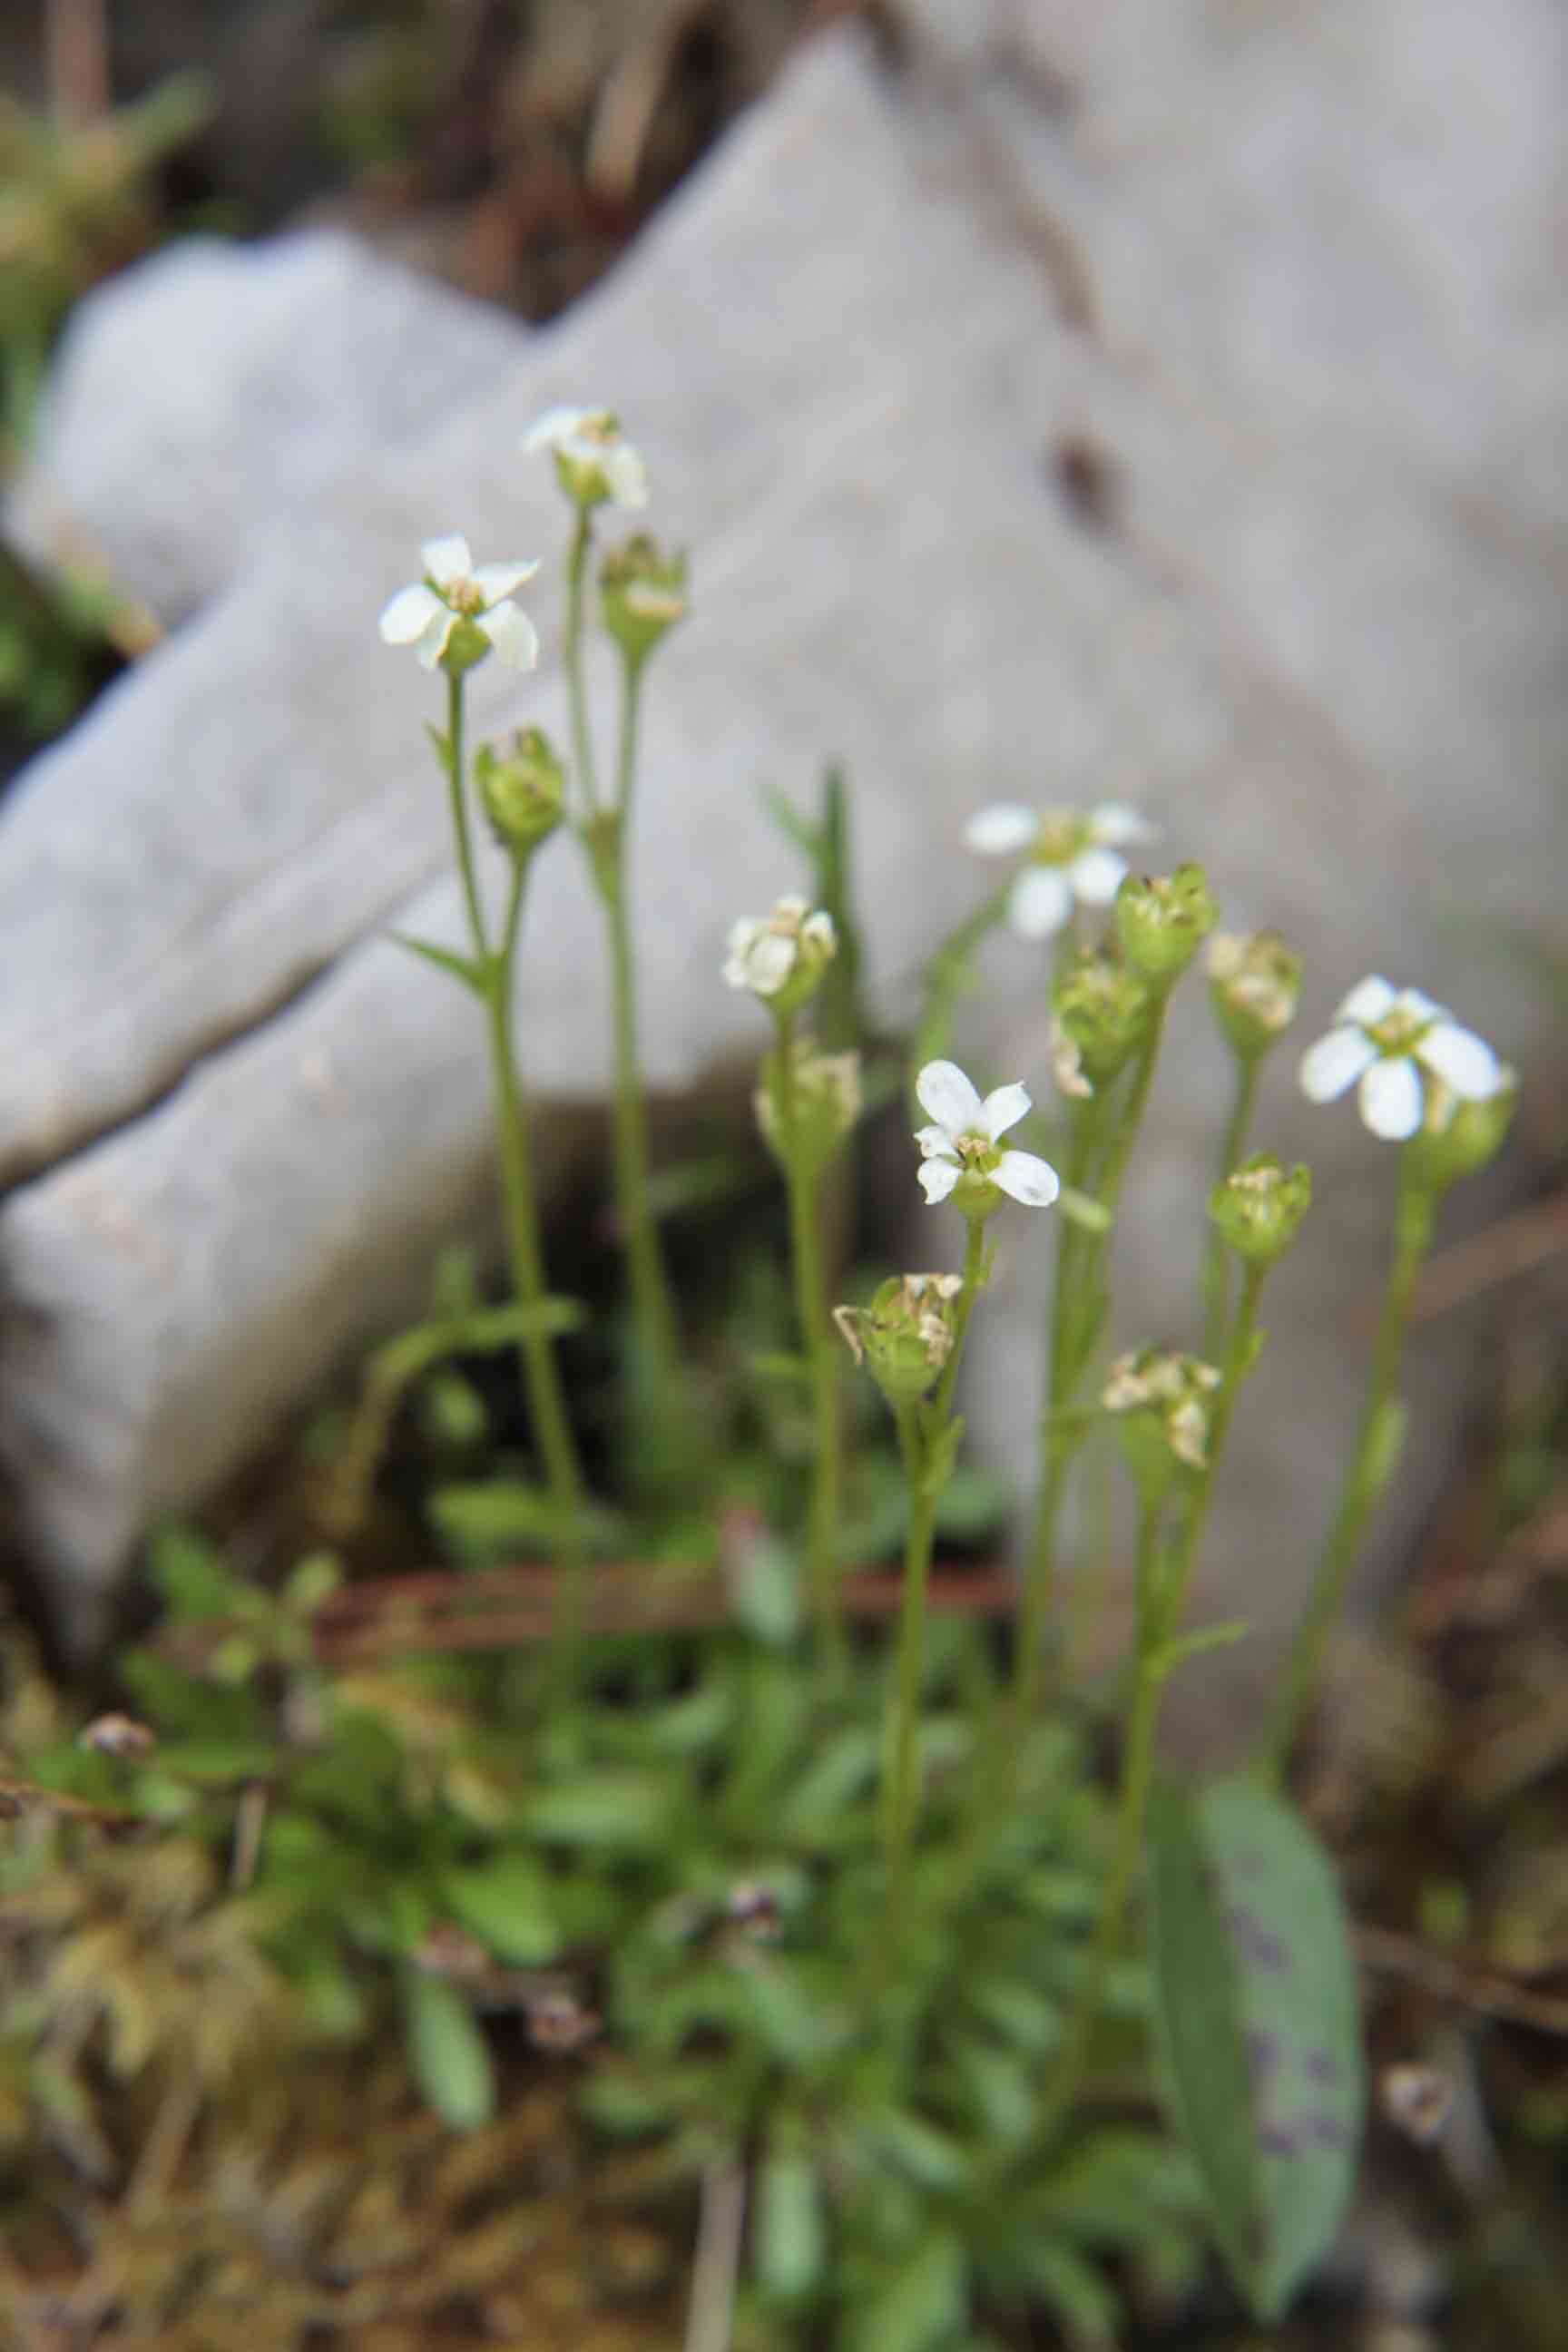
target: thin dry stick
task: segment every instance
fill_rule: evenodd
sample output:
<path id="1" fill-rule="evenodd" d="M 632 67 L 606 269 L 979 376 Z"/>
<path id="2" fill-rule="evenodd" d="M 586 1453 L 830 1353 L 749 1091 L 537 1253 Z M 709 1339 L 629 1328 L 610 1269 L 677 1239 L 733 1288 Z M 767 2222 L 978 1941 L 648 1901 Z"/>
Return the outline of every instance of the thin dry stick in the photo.
<path id="1" fill-rule="evenodd" d="M 110 111 L 110 99 L 104 0 L 48 0 L 46 24 L 47 77 L 52 111 L 61 124 L 84 125 L 96 121 Z"/>
<path id="2" fill-rule="evenodd" d="M 1502 2021 L 1521 2024 L 1554 2036 L 1568 2038 L 1568 2000 L 1533 1994 L 1497 1976 L 1474 1974 L 1415 1938 L 1377 1927 L 1362 1927 L 1355 1936 L 1357 1950 L 1365 1965 L 1379 1972 L 1400 1976 L 1441 1998 Z"/>
<path id="3" fill-rule="evenodd" d="M 742 2167 L 731 2158 L 708 2164 L 702 2175 L 699 2233 L 694 2261 L 684 2352 L 729 2352 L 746 2200 L 745 2175 Z"/>
<path id="4" fill-rule="evenodd" d="M 671 70 L 679 45 L 689 26 L 711 5 L 711 0 L 668 0 L 645 26 L 641 39 L 629 44 L 612 68 L 600 90 L 588 139 L 584 177 L 595 195 L 620 203 L 633 194 L 651 125 Z"/>

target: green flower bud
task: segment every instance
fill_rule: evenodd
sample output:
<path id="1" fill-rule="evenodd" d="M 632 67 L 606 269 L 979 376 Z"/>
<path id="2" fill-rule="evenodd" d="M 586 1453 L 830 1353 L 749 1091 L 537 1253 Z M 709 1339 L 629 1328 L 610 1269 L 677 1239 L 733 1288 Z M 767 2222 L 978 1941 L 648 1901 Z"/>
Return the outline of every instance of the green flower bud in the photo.
<path id="1" fill-rule="evenodd" d="M 1101 1402 L 1117 1421 L 1119 1444 L 1146 1503 L 1158 1503 L 1179 1473 L 1202 1473 L 1208 1465 L 1207 1444 L 1213 1400 L 1222 1382 L 1217 1368 L 1192 1355 L 1150 1348 L 1120 1357 L 1111 1363 Z"/>
<path id="2" fill-rule="evenodd" d="M 652 538 L 641 533 L 605 555 L 599 575 L 605 626 L 630 661 L 641 662 L 689 611 L 687 594 L 687 558 L 683 552 L 666 557 Z"/>
<path id="3" fill-rule="evenodd" d="M 866 1310 L 841 1305 L 834 1309 L 834 1319 L 858 1363 L 865 1363 L 894 1410 L 916 1402 L 927 1393 L 949 1360 L 954 1341 L 953 1312 L 963 1286 L 960 1276 L 951 1274 L 907 1274 L 883 1283 Z"/>
<path id="4" fill-rule="evenodd" d="M 793 1040 L 791 1061 L 795 1122 L 795 1147 L 813 1177 L 829 1166 L 858 1119 L 862 1106 L 859 1054 L 853 1051 L 834 1055 L 816 1052 L 808 1037 Z M 778 1160 L 785 1159 L 784 1120 L 781 1099 L 779 1055 L 776 1048 L 764 1056 L 762 1070 L 763 1082 L 753 1099 L 761 1133 Z"/>
<path id="5" fill-rule="evenodd" d="M 1171 877 L 1155 878 L 1127 876 L 1114 902 L 1117 930 L 1129 964 L 1134 971 L 1157 982 L 1170 982 L 1185 969 L 1219 917 L 1202 866 L 1190 862 L 1180 866 Z"/>
<path id="6" fill-rule="evenodd" d="M 1279 1259 L 1290 1246 L 1311 1201 L 1311 1174 L 1303 1163 L 1287 1171 L 1276 1156 L 1258 1152 L 1231 1172 L 1211 1195 L 1208 1213 L 1223 1241 L 1247 1263 L 1268 1265 Z"/>
<path id="7" fill-rule="evenodd" d="M 1277 932 L 1264 931 L 1248 935 L 1215 933 L 1209 941 L 1206 961 L 1215 1013 L 1234 1053 L 1245 1063 L 1258 1060 L 1293 1020 L 1299 1005 L 1303 969 L 1301 959 Z"/>
<path id="8" fill-rule="evenodd" d="M 500 751 L 486 742 L 476 752 L 474 769 L 480 803 L 497 840 L 514 858 L 527 859 L 563 820 L 565 779 L 563 768 L 546 735 L 536 727 L 516 732 L 509 751 Z"/>
<path id="9" fill-rule="evenodd" d="M 1504 1064 L 1496 1090 L 1483 1099 L 1463 1099 L 1432 1071 L 1426 1074 L 1424 1123 L 1405 1148 L 1434 1190 L 1440 1190 L 1487 1167 L 1502 1148 L 1519 1100 L 1518 1072 Z"/>
<path id="10" fill-rule="evenodd" d="M 1053 994 L 1056 1022 L 1077 1055 L 1076 1070 L 1092 1089 L 1111 1081 L 1145 1041 L 1152 1007 L 1150 992 L 1143 980 L 1103 950 L 1081 953 L 1058 982 Z"/>

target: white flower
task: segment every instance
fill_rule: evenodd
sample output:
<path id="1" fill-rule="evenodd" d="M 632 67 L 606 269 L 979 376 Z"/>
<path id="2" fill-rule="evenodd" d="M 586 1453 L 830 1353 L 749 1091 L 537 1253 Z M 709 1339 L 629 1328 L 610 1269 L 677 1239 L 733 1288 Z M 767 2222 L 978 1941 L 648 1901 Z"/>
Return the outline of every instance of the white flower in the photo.
<path id="1" fill-rule="evenodd" d="M 996 1150 L 998 1139 L 1028 1113 L 1032 1101 L 1021 1083 L 1000 1087 L 983 1100 L 968 1077 L 952 1061 L 935 1060 L 922 1067 L 916 1081 L 917 1097 L 934 1123 L 919 1130 L 915 1137 L 923 1161 L 918 1175 L 929 1204 L 947 1199 L 964 1175 L 977 1175 L 1024 1205 L 1045 1206 L 1055 1201 L 1060 1189 L 1056 1172 L 1045 1160 L 1025 1151 Z"/>
<path id="2" fill-rule="evenodd" d="M 421 666 L 433 672 L 437 667 L 458 623 L 470 622 L 486 636 L 504 666 L 521 671 L 531 669 L 538 660 L 539 640 L 531 620 L 512 600 L 512 592 L 535 573 L 538 562 L 520 561 L 474 566 L 468 541 L 458 533 L 425 542 L 421 549 L 425 579 L 397 591 L 382 612 L 378 629 L 384 643 L 414 645 Z"/>
<path id="3" fill-rule="evenodd" d="M 1415 1134 L 1422 1123 L 1426 1076 L 1439 1078 L 1456 1096 L 1472 1101 L 1488 1100 L 1503 1084 L 1503 1070 L 1491 1048 L 1479 1036 L 1456 1024 L 1446 1010 L 1416 990 L 1395 991 L 1386 979 L 1372 975 L 1352 991 L 1337 1010 L 1332 1029 L 1308 1050 L 1299 1068 L 1302 1090 L 1315 1103 L 1334 1100 L 1359 1081 L 1359 1103 L 1363 1120 L 1374 1136 L 1403 1141 Z"/>
<path id="4" fill-rule="evenodd" d="M 771 918 L 739 919 L 731 928 L 723 979 L 732 988 L 748 989 L 763 1000 L 776 998 L 796 976 L 816 978 L 837 951 L 837 936 L 831 916 L 824 910 L 812 911 L 806 898 L 788 895 L 777 901 Z"/>
<path id="5" fill-rule="evenodd" d="M 964 830 L 965 845 L 984 855 L 1007 856 L 1027 849 L 1028 860 L 1014 880 L 1008 901 L 1008 919 L 1014 930 L 1028 940 L 1044 940 L 1064 928 L 1076 903 L 1100 908 L 1112 902 L 1129 867 L 1120 847 L 1152 836 L 1152 829 L 1137 812 L 1121 803 L 1102 803 L 1083 814 L 1068 810 L 1036 811 L 1019 803 L 993 803 L 972 817 Z"/>
<path id="6" fill-rule="evenodd" d="M 540 416 L 523 436 L 521 446 L 527 455 L 547 448 L 554 455 L 563 485 L 572 498 L 584 506 L 609 502 L 629 509 L 640 509 L 647 503 L 647 468 L 638 451 L 622 436 L 618 420 L 609 409 L 556 406 Z"/>

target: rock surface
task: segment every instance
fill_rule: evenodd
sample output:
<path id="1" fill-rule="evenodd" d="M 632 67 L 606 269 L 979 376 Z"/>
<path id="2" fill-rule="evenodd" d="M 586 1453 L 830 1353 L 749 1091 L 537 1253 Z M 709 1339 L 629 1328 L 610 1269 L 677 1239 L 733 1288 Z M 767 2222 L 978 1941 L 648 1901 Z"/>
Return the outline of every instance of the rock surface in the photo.
<path id="1" fill-rule="evenodd" d="M 453 935 L 442 808 L 420 735 L 429 682 L 374 640 L 374 614 L 433 530 L 466 528 L 481 556 L 555 551 L 561 520 L 547 473 L 516 456 L 520 426 L 555 399 L 613 398 L 653 466 L 656 527 L 692 544 L 698 614 L 655 670 L 637 869 L 652 1079 L 676 1092 L 759 1040 L 755 1011 L 715 984 L 725 926 L 796 878 L 756 802 L 759 782 L 807 783 L 825 752 L 851 767 L 879 1002 L 898 1013 L 903 977 L 986 880 L 955 849 L 963 814 L 984 799 L 1134 797 L 1217 876 L 1232 920 L 1279 922 L 1311 950 L 1306 1034 L 1365 969 L 1427 985 L 1526 1063 L 1548 1034 L 1542 956 L 1561 940 L 1568 349 L 1554 268 L 1565 204 L 1554 107 L 1565 29 L 1549 0 L 1500 0 L 1494 9 L 1351 0 L 1301 16 L 1220 15 L 1194 0 L 966 8 L 928 6 L 910 63 L 890 73 L 853 31 L 823 40 L 668 206 L 617 275 L 549 331 L 461 314 L 447 379 L 428 352 L 456 306 L 319 238 L 191 263 L 182 335 L 145 380 L 113 360 L 174 317 L 164 261 L 86 310 L 26 512 L 63 506 L 186 625 L 22 779 L 0 829 L 0 1171 L 17 1186 L 0 1213 L 0 1437 L 31 1540 L 83 1633 L 151 1510 L 199 1496 L 395 1297 L 485 1194 L 483 1098 L 466 1002 L 373 936 L 390 916 Z M 1278 1343 L 1249 1395 L 1215 1550 L 1216 1580 L 1277 1634 L 1299 1587 L 1356 1394 L 1354 1318 L 1375 1277 L 1393 1171 L 1348 1112 L 1309 1114 L 1280 1056 L 1258 1139 L 1314 1160 L 1321 1206 L 1271 1307 Z M 1121 1253 L 1128 1339 L 1189 1328 L 1193 1235 L 1225 1075 L 1194 1001 L 1129 1195 Z M 603 1088 L 605 1000 L 593 909 L 563 844 L 529 930 L 525 1058 L 541 1097 L 581 1101 Z M 1018 1219 L 975 1351 L 972 1425 L 1021 1470 L 1027 1457 L 1045 1251 Z M 978 1057 L 1048 1092 L 1037 960 L 1003 940 L 965 1033 Z M 1421 1351 L 1419 1439 L 1404 1517 L 1420 1509 L 1463 1395 L 1465 1338 L 1447 1329 Z M 418 399 L 320 359 L 310 327 L 359 308 L 373 371 L 424 370 Z M 479 720 L 559 715 L 550 665 L 521 692 L 479 674 Z M 193 530 L 177 452 L 188 440 L 221 520 Z M 205 422 L 171 393 L 200 354 L 213 373 Z M 222 457 L 277 431 L 279 455 L 228 480 Z"/>

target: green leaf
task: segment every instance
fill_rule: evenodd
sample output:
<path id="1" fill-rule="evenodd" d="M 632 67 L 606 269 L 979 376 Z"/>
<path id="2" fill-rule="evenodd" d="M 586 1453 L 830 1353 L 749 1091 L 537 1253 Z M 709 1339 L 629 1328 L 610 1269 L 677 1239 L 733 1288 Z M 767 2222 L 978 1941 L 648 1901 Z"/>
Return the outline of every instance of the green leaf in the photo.
<path id="1" fill-rule="evenodd" d="M 1252 2289 L 1256 2316 L 1272 2324 L 1332 2245 L 1353 2182 L 1364 2113 L 1364 2079 L 1356 1968 L 1336 1874 L 1319 1843 L 1294 1808 L 1257 1782 L 1238 1779 L 1211 1783 L 1197 1800 L 1201 1831 L 1219 1886 L 1240 1975 L 1264 2227 L 1264 2250 Z"/>
<path id="2" fill-rule="evenodd" d="M 195 1622 L 232 1614 L 240 1583 L 229 1571 L 220 1553 L 194 1532 L 175 1524 L 158 1528 L 149 1546 L 149 1570 L 171 1616 L 176 1622 Z"/>
<path id="3" fill-rule="evenodd" d="M 450 782 L 454 765 L 451 741 L 447 732 L 426 721 L 426 731 L 443 775 Z"/>
<path id="4" fill-rule="evenodd" d="M 559 1531 L 560 1513 L 552 1497 L 542 1488 L 521 1479 L 498 1478 L 479 1482 L 455 1484 L 437 1490 L 430 1499 L 430 1515 L 440 1536 L 464 1560 L 480 1563 L 515 1549 L 539 1554 L 552 1551 Z M 599 1549 L 615 1540 L 618 1528 L 609 1514 L 587 1505 L 579 1516 L 590 1547 Z"/>
<path id="5" fill-rule="evenodd" d="M 482 1001 L 488 996 L 489 983 L 486 966 L 479 961 L 406 933 L 393 931 L 387 935 L 399 945 L 437 969 L 447 973 Z"/>
<path id="6" fill-rule="evenodd" d="M 1215 2236 L 1233 2275 L 1248 2297 L 1263 2242 L 1239 1969 L 1193 1800 L 1184 1790 L 1159 1790 L 1151 1807 L 1148 1851 L 1151 1957 L 1154 1971 L 1157 2033 L 1174 2119 L 1207 2191 Z"/>
<path id="7" fill-rule="evenodd" d="M 1260 2323 L 1273 2324 L 1332 2243 L 1352 2181 L 1365 2103 L 1356 1975 L 1335 1873 L 1311 1833 L 1288 1804 L 1255 1781 L 1216 1781 L 1194 1794 L 1162 1793 L 1152 1831 L 1152 1930 L 1162 2039 L 1178 2118 L 1211 2200 L 1217 2237 L 1233 2274 Z"/>
<path id="8" fill-rule="evenodd" d="M 444 1892 L 456 1918 L 479 1938 L 498 1958 L 520 1967 L 542 1967 L 556 1957 L 564 1940 L 551 1904 L 548 1875 L 531 1854 L 509 1851 L 485 1865 L 449 1873 L 444 1882 Z"/>
<path id="9" fill-rule="evenodd" d="M 931 2352 L 963 2326 L 967 2315 L 966 2268 L 961 2242 L 952 2231 L 937 2231 L 873 2294 L 857 2303 L 847 2331 L 850 2352 Z"/>
<path id="10" fill-rule="evenodd" d="M 795 1640 L 800 1629 L 801 1616 L 798 1568 L 794 1555 L 783 1545 L 765 1536 L 746 1544 L 731 1580 L 731 1597 L 735 1617 L 755 1641 L 769 1648 L 784 1648 Z"/>
<path id="11" fill-rule="evenodd" d="M 450 1984 L 438 1978 L 411 1971 L 404 1977 L 405 2014 L 411 2060 L 417 2082 L 432 2106 L 453 2129 L 472 2130 L 489 2122 L 495 2113 L 495 2084 L 489 2049 L 466 2001 Z"/>
<path id="12" fill-rule="evenodd" d="M 826 2252 L 822 2202 L 816 2168 L 803 2153 L 784 2151 L 769 2153 L 761 2166 L 756 2190 L 756 2265 L 760 2283 L 766 2293 L 779 2300 L 795 2301 L 809 2294 L 821 2274 Z"/>
<path id="13" fill-rule="evenodd" d="M 543 1790 L 529 1801 L 524 1812 L 530 1832 L 546 1843 L 600 1850 L 652 1847 L 661 1841 L 668 1827 L 670 1793 L 665 1783 L 646 1775 L 601 1771 Z"/>

